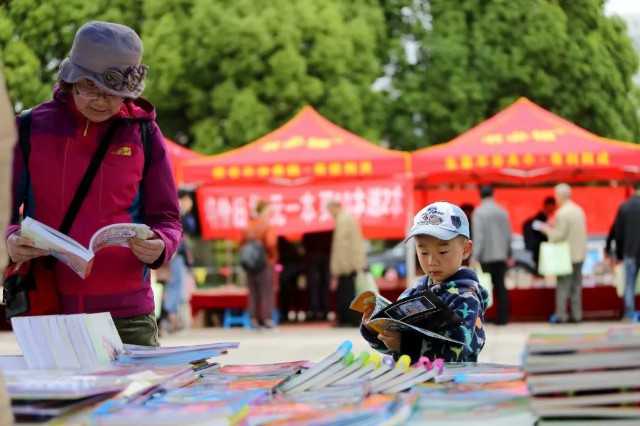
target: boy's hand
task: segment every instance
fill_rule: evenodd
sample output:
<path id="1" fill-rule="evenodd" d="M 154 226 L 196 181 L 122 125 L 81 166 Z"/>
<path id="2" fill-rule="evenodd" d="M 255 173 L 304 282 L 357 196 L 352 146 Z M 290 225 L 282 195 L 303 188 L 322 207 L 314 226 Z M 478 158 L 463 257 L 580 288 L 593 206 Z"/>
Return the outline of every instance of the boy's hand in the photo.
<path id="1" fill-rule="evenodd" d="M 365 310 L 362 317 L 362 323 L 369 331 L 374 332 L 376 331 L 374 330 L 367 325 L 367 323 L 371 316 L 374 310 L 375 306 L 372 304 L 366 304 L 365 306 Z"/>
<path id="2" fill-rule="evenodd" d="M 146 240 L 144 240 L 137 238 L 133 238 L 129 239 L 129 245 L 132 251 L 137 258 L 144 263 L 150 265 L 156 262 L 164 250 L 165 248 L 165 243 L 157 234 L 150 230 Z"/>
<path id="3" fill-rule="evenodd" d="M 396 331 L 385 330 L 385 331 L 377 336 L 379 340 L 381 340 L 389 350 L 396 351 L 400 351 L 401 337 L 401 333 Z"/>

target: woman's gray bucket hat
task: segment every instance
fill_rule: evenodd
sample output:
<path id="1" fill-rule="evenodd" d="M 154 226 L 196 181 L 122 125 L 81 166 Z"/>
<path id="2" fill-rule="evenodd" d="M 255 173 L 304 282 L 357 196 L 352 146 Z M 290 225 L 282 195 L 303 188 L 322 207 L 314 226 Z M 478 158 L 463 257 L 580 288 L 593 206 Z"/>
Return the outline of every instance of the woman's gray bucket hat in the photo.
<path id="1" fill-rule="evenodd" d="M 74 42 L 69 56 L 61 63 L 58 74 L 60 79 L 69 83 L 75 83 L 83 79 L 89 79 L 109 94 L 129 98 L 138 98 L 145 88 L 144 80 L 148 67 L 140 64 L 143 51 L 142 41 L 133 29 L 123 25 L 107 22 L 91 21 L 79 28 L 75 36 Z"/>

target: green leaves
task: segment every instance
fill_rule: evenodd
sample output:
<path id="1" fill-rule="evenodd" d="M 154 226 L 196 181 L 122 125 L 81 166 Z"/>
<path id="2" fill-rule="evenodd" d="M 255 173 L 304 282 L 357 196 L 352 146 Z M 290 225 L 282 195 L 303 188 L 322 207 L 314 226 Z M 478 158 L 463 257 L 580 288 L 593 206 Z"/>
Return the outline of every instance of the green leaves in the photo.
<path id="1" fill-rule="evenodd" d="M 406 149 L 414 149 L 447 141 L 484 120 L 523 96 L 599 135 L 623 140 L 638 141 L 640 137 L 637 100 L 632 79 L 638 68 L 638 59 L 621 20 L 604 16 L 602 0 L 530 0 L 490 1 L 464 0 L 457 2 L 455 9 L 447 0 L 433 0 L 429 2 L 432 31 L 424 32 L 419 40 L 420 52 L 417 63 L 409 65 L 393 77 L 393 86 L 401 93 L 393 102 L 388 138 Z M 421 4 L 412 8 L 419 12 Z"/>
<path id="2" fill-rule="evenodd" d="M 597 134 L 623 140 L 640 140 L 639 92 L 632 82 L 639 60 L 627 35 L 623 20 L 604 16 L 602 0 L 458 0 L 453 8 L 450 0 L 241 0 L 227 1 L 195 0 L 47 0 L 11 0 L 0 5 L 0 49 L 9 92 L 18 109 L 50 99 L 60 61 L 69 53 L 76 30 L 88 20 L 107 20 L 131 26 L 141 34 L 145 48 L 143 62 L 150 66 L 145 95 L 157 107 L 159 124 L 168 138 L 187 138 L 191 147 L 208 155 L 246 144 L 283 124 L 309 103 L 333 121 L 370 140 L 387 142 L 391 147 L 408 150 L 448 141 L 524 96 Z"/>

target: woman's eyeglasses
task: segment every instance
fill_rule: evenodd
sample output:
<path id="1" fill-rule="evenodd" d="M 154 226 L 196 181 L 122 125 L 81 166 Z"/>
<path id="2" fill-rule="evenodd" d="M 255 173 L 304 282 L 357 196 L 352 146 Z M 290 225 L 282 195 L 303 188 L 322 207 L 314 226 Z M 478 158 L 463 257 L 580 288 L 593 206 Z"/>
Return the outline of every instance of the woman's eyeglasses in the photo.
<path id="1" fill-rule="evenodd" d="M 77 84 L 74 84 L 74 90 L 77 95 L 85 99 L 90 100 L 96 100 L 102 97 L 108 102 L 122 101 L 124 98 L 120 96 L 114 95 L 110 95 L 105 92 L 98 91 L 98 90 L 81 87 Z"/>

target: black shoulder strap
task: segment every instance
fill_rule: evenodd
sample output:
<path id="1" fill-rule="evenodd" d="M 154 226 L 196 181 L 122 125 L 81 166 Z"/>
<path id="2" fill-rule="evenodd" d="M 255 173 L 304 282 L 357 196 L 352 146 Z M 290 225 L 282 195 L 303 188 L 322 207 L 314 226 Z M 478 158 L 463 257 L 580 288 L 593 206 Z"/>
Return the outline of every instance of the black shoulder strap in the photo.
<path id="1" fill-rule="evenodd" d="M 23 166 L 26 173 L 26 182 L 22 192 L 18 193 L 18 199 L 14 202 L 11 221 L 12 224 L 19 224 L 20 205 L 24 205 L 24 212 L 28 212 L 28 206 L 27 206 L 30 181 L 29 165 L 30 149 L 31 117 L 31 108 L 20 112 L 19 135 L 18 142 L 23 159 L 24 166 Z"/>
<path id="2" fill-rule="evenodd" d="M 141 140 L 143 147 L 144 157 L 143 180 L 146 176 L 146 174 L 150 165 L 152 147 L 151 144 L 151 130 L 149 121 L 141 121 L 140 124 Z"/>
<path id="3" fill-rule="evenodd" d="M 28 109 L 20 113 L 19 139 L 19 143 L 22 153 L 25 165 L 28 173 L 28 164 L 30 153 L 30 140 L 31 120 L 32 110 Z"/>

